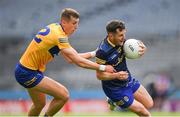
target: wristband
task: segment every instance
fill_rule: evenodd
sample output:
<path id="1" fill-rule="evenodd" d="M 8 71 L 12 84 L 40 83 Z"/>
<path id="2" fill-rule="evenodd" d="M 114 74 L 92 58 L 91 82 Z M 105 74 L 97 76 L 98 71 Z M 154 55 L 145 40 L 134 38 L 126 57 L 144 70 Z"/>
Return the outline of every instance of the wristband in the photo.
<path id="1" fill-rule="evenodd" d="M 93 52 L 90 52 L 91 57 L 95 57 L 96 55 L 96 51 L 91 51 Z"/>
<path id="2" fill-rule="evenodd" d="M 99 65 L 99 70 L 101 71 L 105 71 L 106 67 L 105 65 Z"/>

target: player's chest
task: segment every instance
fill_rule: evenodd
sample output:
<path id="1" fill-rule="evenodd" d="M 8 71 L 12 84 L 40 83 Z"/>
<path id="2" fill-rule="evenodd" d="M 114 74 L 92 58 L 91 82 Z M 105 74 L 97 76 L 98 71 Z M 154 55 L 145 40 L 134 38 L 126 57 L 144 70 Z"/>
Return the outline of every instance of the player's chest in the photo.
<path id="1" fill-rule="evenodd" d="M 124 58 L 125 58 L 124 53 L 122 47 L 118 47 L 120 48 L 114 48 L 109 52 L 107 60 L 108 63 L 114 66 L 116 66 L 121 63 L 122 63 Z"/>

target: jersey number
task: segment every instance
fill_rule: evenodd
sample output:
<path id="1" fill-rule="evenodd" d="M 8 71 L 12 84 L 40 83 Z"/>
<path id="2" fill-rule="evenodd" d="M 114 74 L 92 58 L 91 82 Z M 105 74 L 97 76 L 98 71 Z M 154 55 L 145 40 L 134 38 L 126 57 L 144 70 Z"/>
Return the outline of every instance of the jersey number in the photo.
<path id="1" fill-rule="evenodd" d="M 39 35 L 44 36 L 45 36 L 49 34 L 50 30 L 50 29 L 51 28 L 47 27 L 38 32 L 36 36 L 35 35 L 34 40 L 38 43 L 39 43 L 43 40 L 37 36 Z M 54 55 L 58 55 L 58 54 L 60 50 L 59 50 L 58 46 L 54 46 L 48 50 L 48 52 L 52 55 L 50 56 L 54 57 Z"/>
<path id="2" fill-rule="evenodd" d="M 38 43 L 39 43 L 43 40 L 40 38 L 38 38 L 38 35 L 44 36 L 48 35 L 50 31 L 49 27 L 47 27 L 38 32 L 36 36 L 35 35 L 34 40 Z"/>

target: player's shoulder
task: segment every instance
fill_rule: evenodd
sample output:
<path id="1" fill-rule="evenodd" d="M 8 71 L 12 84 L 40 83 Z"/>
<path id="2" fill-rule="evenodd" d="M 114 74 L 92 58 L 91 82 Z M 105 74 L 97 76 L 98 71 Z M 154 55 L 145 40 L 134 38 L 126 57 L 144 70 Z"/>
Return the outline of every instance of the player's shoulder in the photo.
<path id="1" fill-rule="evenodd" d="M 46 26 L 46 27 L 50 28 L 52 30 L 56 30 L 61 26 L 57 23 L 52 23 Z"/>
<path id="2" fill-rule="evenodd" d="M 41 34 L 41 33 L 48 32 L 48 34 L 50 34 L 55 31 L 54 30 L 56 30 L 57 27 L 56 25 L 56 23 L 54 23 L 44 26 L 43 28 L 40 29 L 38 33 L 38 35 L 40 33 Z M 50 33 L 49 33 L 50 32 Z"/>
<path id="3" fill-rule="evenodd" d="M 58 38 L 68 38 L 68 37 L 65 33 L 63 29 L 59 23 L 54 23 L 47 25 L 47 28 L 48 26 L 52 34 L 58 36 Z"/>
<path id="4" fill-rule="evenodd" d="M 106 50 L 101 44 L 98 48 L 98 50 L 96 52 L 96 57 L 101 58 L 106 58 L 107 54 Z"/>
<path id="5" fill-rule="evenodd" d="M 103 49 L 99 47 L 96 52 L 96 54 L 103 55 L 107 54 L 106 53 Z"/>
<path id="6" fill-rule="evenodd" d="M 109 45 L 107 41 L 107 38 L 106 38 L 103 40 L 102 41 L 99 46 L 99 48 L 102 52 L 103 50 L 103 53 L 108 53 L 112 48 L 113 47 Z"/>
<path id="7" fill-rule="evenodd" d="M 56 22 L 48 24 L 48 26 L 55 27 L 61 26 L 60 25 L 60 24 Z"/>

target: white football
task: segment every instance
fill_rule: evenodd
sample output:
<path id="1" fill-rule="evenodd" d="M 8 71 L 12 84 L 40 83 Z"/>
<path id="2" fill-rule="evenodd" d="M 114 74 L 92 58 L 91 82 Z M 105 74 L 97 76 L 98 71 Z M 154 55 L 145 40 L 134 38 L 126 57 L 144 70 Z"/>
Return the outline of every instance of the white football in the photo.
<path id="1" fill-rule="evenodd" d="M 126 58 L 131 59 L 135 59 L 140 58 L 140 56 L 138 50 L 139 52 L 140 46 L 139 48 L 140 41 L 135 39 L 130 39 L 126 40 L 123 46 L 123 47 L 125 54 Z"/>

